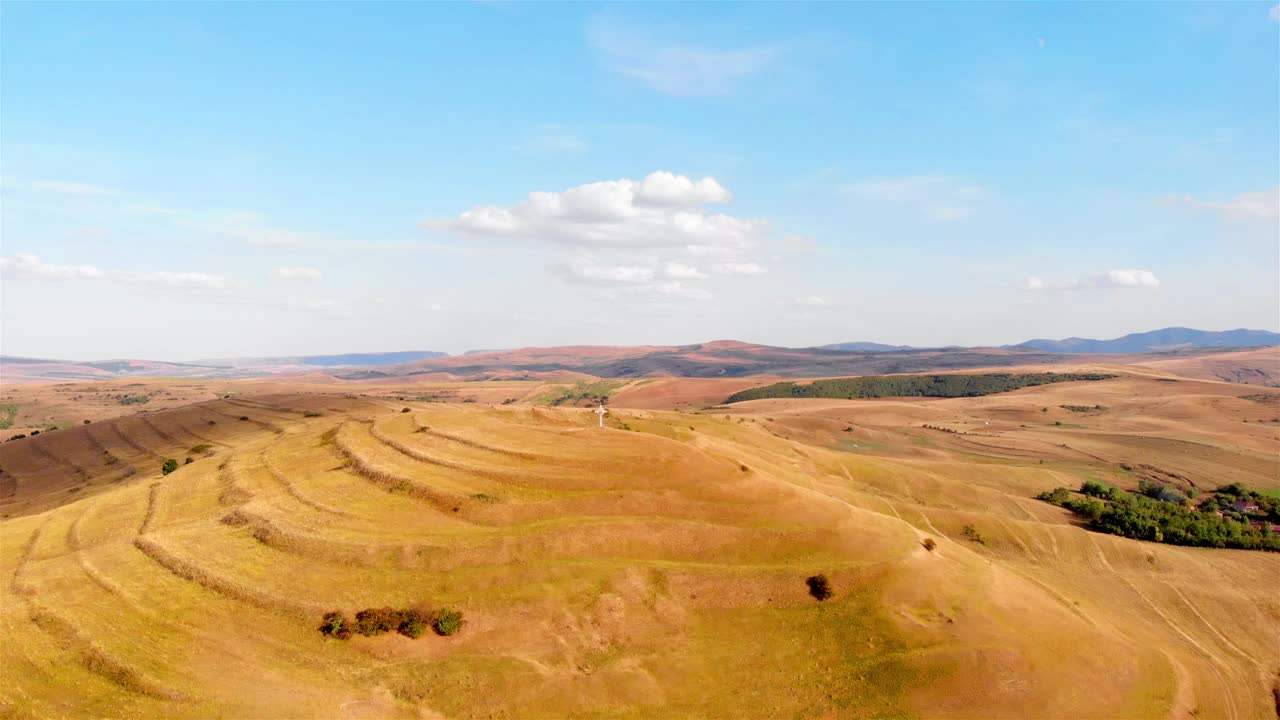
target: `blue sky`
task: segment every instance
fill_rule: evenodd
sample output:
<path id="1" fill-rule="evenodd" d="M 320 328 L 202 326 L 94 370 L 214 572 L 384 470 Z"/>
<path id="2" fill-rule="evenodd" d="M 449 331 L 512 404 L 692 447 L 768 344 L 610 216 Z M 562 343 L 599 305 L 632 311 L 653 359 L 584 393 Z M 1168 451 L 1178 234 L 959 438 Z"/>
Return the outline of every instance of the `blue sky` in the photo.
<path id="1" fill-rule="evenodd" d="M 925 345 L 1010 343 L 1038 336 L 1108 336 L 1172 325 L 1280 328 L 1280 5 L 1243 3 L 650 4 L 4 4 L 0 9 L 0 173 L 3 353 L 36 356 L 190 358 L 330 352 L 571 344 L 685 343 L 724 338 L 797 346 L 857 339 Z"/>

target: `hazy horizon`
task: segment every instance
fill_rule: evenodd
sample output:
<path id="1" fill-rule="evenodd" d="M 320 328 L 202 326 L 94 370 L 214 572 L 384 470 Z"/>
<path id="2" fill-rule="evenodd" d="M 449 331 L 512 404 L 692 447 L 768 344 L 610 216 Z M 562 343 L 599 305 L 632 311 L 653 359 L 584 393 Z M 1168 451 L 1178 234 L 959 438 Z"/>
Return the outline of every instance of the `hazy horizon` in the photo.
<path id="1" fill-rule="evenodd" d="M 793 347 L 862 340 L 901 346 L 1004 345 L 1039 337 L 1108 338 L 1170 326 L 1280 330 L 1280 15 L 1274 4 L 995 5 L 688 5 L 380 4 L 354 5 L 5 4 L 0 32 L 3 353 L 70 359 L 278 356 L 409 348 L 458 353 L 476 347 L 690 344 L 721 337 Z"/>

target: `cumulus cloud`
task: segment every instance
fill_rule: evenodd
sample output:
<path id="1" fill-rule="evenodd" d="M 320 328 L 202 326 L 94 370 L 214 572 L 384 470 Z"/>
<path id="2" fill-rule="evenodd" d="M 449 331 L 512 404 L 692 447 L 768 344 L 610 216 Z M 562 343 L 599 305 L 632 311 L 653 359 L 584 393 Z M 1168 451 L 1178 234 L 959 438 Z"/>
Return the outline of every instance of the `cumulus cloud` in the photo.
<path id="1" fill-rule="evenodd" d="M 298 266 L 300 267 L 281 267 L 276 270 L 276 275 L 283 279 L 288 280 L 318 281 L 323 279 L 323 273 L 319 270 L 314 268 Z"/>
<path id="2" fill-rule="evenodd" d="M 819 307 L 825 305 L 825 301 L 821 297 L 814 295 L 795 298 L 795 303 L 799 305 L 813 307 Z"/>
<path id="3" fill-rule="evenodd" d="M 7 273 L 12 273 L 20 277 L 54 280 L 63 280 L 102 277 L 103 272 L 94 266 L 86 265 L 59 265 L 42 262 L 39 257 L 33 254 L 17 254 L 12 256 L 0 257 L 0 269 Z"/>
<path id="4" fill-rule="evenodd" d="M 427 226 L 478 237 L 525 239 L 592 247 L 665 247 L 686 245 L 744 247 L 755 243 L 768 227 L 764 221 L 740 219 L 726 214 L 706 212 L 704 205 L 730 201 L 731 195 L 715 178 L 694 179 L 660 170 L 640 180 L 626 179 L 589 183 L 562 191 L 530 192 L 526 200 L 511 206 L 484 205 L 469 209 L 453 219 L 430 221 Z"/>
<path id="5" fill-rule="evenodd" d="M 734 195 L 712 176 L 699 179 L 666 171 L 656 171 L 642 178 L 612 180 L 583 184 L 559 191 L 530 192 L 524 200 L 509 206 L 487 205 L 474 207 L 453 218 L 428 221 L 425 226 L 475 238 L 528 241 L 565 249 L 565 256 L 549 265 L 549 270 L 570 283 L 601 287 L 619 285 L 628 288 L 611 290 L 612 296 L 645 297 L 656 299 L 706 299 L 712 293 L 693 284 L 715 275 L 759 275 L 765 271 L 754 255 L 769 233 L 768 222 L 741 218 L 708 210 L 709 206 L 730 202 Z"/>
<path id="6" fill-rule="evenodd" d="M 615 73 L 638 81 L 659 92 L 680 97 L 727 95 L 739 81 L 768 67 L 779 55 L 775 48 L 761 46 L 732 49 L 717 49 L 659 42 L 646 37 L 631 27 L 624 28 L 607 18 L 597 16 L 587 26 L 588 41 L 603 64 Z"/>
<path id="7" fill-rule="evenodd" d="M 990 192 L 983 186 L 955 178 L 938 175 L 872 178 L 849 184 L 843 187 L 844 194 L 853 199 L 895 206 L 917 212 L 928 221 L 938 223 L 953 223 L 965 220 L 972 216 L 990 196 Z"/>
<path id="8" fill-rule="evenodd" d="M 109 188 L 85 183 L 48 180 L 39 180 L 31 183 L 31 189 L 40 192 L 46 192 L 72 196 L 87 197 L 102 197 L 114 195 L 115 191 Z"/>
<path id="9" fill-rule="evenodd" d="M 1231 222 L 1267 222 L 1274 223 L 1280 219 L 1280 186 L 1266 190 L 1242 193 L 1225 200 L 1206 200 L 1187 195 L 1172 195 L 1162 199 L 1157 203 L 1171 207 L 1176 207 L 1194 211 L 1212 212 Z"/>
<path id="10" fill-rule="evenodd" d="M 654 300 L 703 300 L 712 298 L 710 291 L 688 284 L 684 281 L 705 279 L 707 275 L 693 267 L 670 261 L 664 265 L 654 258 L 633 259 L 620 263 L 612 263 L 595 255 L 581 255 L 569 258 L 553 265 L 550 269 L 570 283 L 591 286 L 595 294 L 611 299 Z"/>
<path id="11" fill-rule="evenodd" d="M 1151 289 L 1159 286 L 1159 278 L 1150 270 L 1130 269 L 1114 269 L 1090 274 L 1086 276 L 1049 281 L 1037 276 L 1029 276 L 1024 280 L 1023 288 L 1032 291 L 1067 290 L 1097 290 L 1130 288 L 1143 289 Z"/>

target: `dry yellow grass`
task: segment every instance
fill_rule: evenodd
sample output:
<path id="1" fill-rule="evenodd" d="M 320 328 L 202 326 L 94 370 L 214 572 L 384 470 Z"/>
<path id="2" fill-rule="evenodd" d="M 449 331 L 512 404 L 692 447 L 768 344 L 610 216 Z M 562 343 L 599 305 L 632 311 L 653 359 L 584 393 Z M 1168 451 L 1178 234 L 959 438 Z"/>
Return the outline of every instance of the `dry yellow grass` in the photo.
<path id="1" fill-rule="evenodd" d="M 615 407 L 602 431 L 588 410 L 499 404 L 518 386 L 459 388 L 496 404 L 399 400 L 423 388 L 378 387 L 366 397 L 282 388 L 90 425 L 0 447 L 0 462 L 15 491 L 0 532 L 3 584 L 0 713 L 17 717 L 1106 717 L 1272 717 L 1280 648 L 1280 557 L 1269 553 L 1171 547 L 1091 533 L 1060 509 L 1031 499 L 1042 490 L 1095 477 L 1128 487 L 1147 474 L 1205 487 L 1237 480 L 1261 489 L 1280 488 L 1279 436 L 1266 401 L 1239 398 L 1257 388 L 1136 375 L 1101 383 L 1068 383 L 961 400 L 759 401 L 701 413 Z M 468 625 L 454 637 L 324 639 L 316 629 L 325 610 L 421 604 L 461 608 Z M 161 478 L 158 459 L 203 440 L 210 454 Z M 819 571 L 831 578 L 837 595 L 823 604 L 810 599 L 803 579 Z M 666 379 L 661 393 L 683 401 L 706 390 L 682 392 Z M 965 539 L 966 524 L 981 530 L 986 545 Z M 1097 412 L 1071 412 L 1061 405 L 1103 405 Z"/>

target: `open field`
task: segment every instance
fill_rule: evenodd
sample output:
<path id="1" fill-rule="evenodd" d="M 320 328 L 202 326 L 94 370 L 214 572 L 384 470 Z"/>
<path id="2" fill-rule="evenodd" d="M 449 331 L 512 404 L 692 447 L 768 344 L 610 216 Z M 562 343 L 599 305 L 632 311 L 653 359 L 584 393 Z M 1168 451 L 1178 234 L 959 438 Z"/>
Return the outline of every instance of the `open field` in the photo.
<path id="1" fill-rule="evenodd" d="M 976 398 L 768 399 L 717 406 L 727 395 L 770 378 L 422 383 L 221 382 L 145 381 L 150 407 L 76 403 L 122 392 L 118 382 L 5 388 L 26 408 L 56 402 L 94 422 L 0 445 L 0 566 L 4 582 L 0 714 L 17 717 L 903 717 L 1274 718 L 1280 655 L 1280 554 L 1165 546 L 1090 532 L 1066 510 L 1032 499 L 1045 490 L 1094 478 L 1130 490 L 1143 478 L 1203 489 L 1230 482 L 1280 492 L 1280 390 L 1172 375 L 1173 369 L 1080 363 L 1051 370 L 1117 372 L 1113 380 L 1053 384 Z M 460 608 L 467 623 L 457 636 L 325 638 L 316 630 L 324 611 L 416 605 Z M 578 395 L 610 393 L 612 410 L 602 431 Z M 809 597 L 804 579 L 818 572 L 830 577 L 836 595 L 822 604 Z M 162 477 L 162 459 L 193 460 Z"/>

